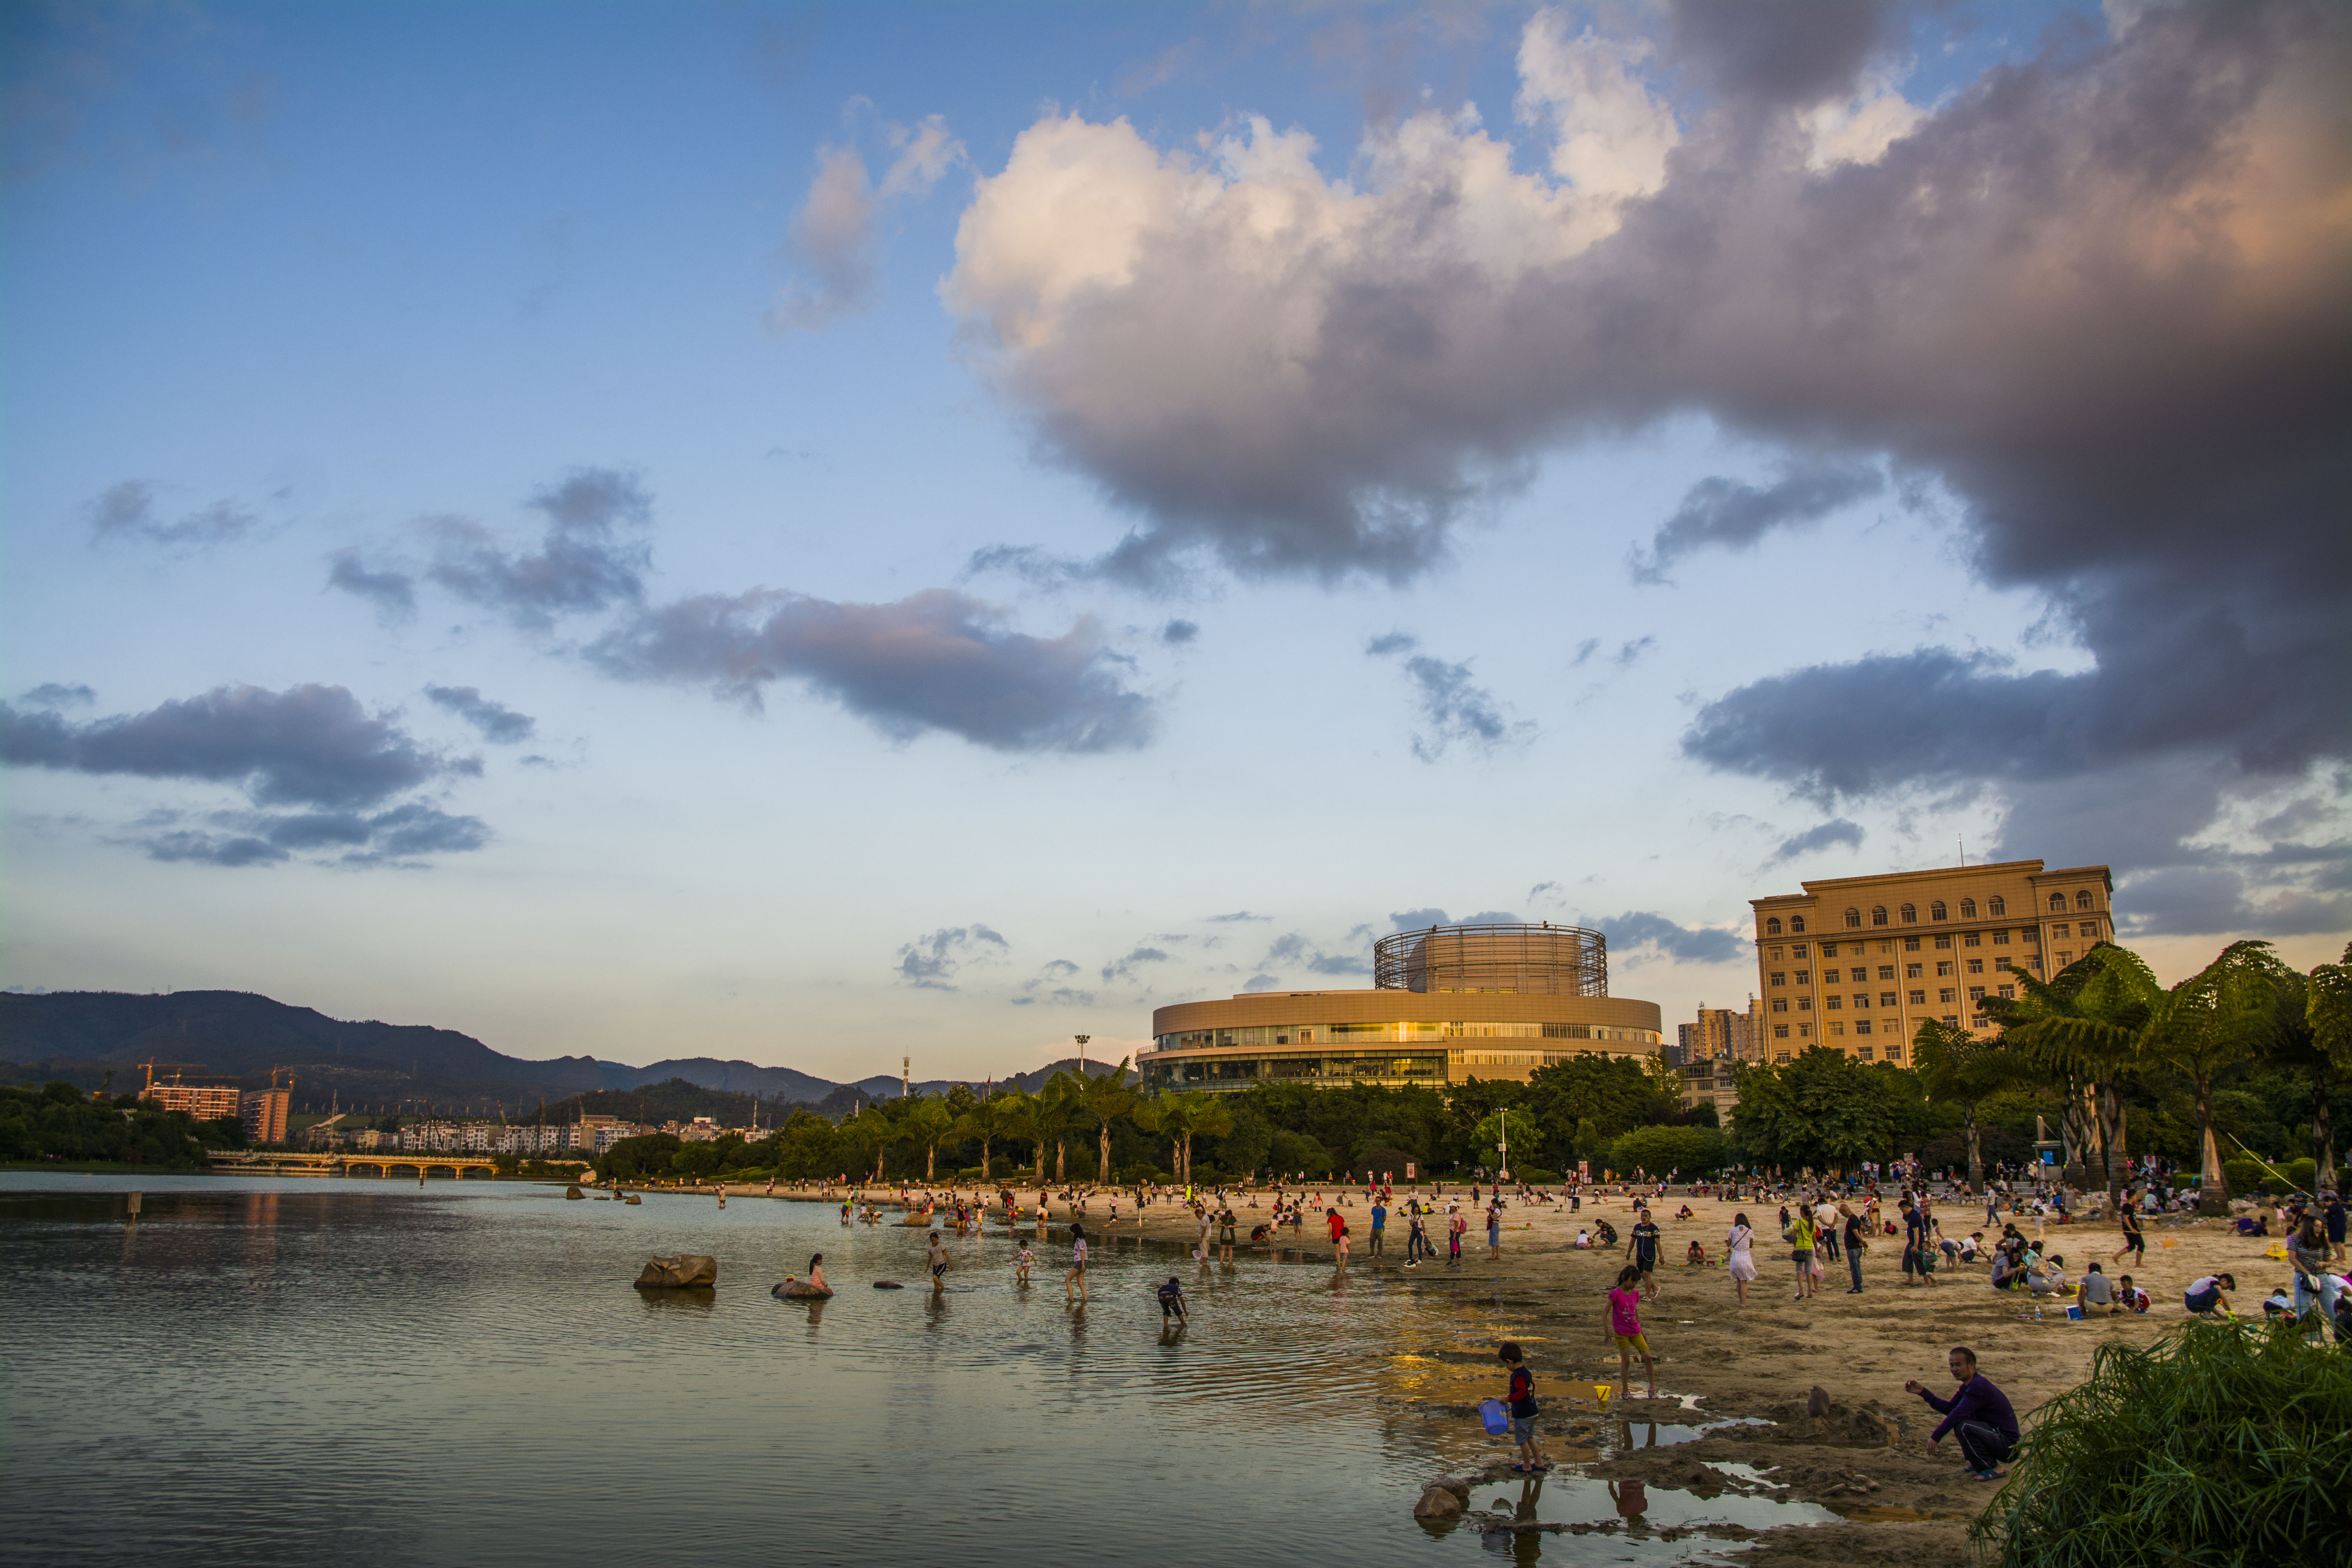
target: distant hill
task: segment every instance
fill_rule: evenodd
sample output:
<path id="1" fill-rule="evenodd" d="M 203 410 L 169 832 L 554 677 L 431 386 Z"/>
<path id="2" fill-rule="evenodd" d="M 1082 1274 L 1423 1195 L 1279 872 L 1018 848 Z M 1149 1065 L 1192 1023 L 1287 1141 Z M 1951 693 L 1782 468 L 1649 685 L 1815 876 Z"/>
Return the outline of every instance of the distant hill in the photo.
<path id="1" fill-rule="evenodd" d="M 0 993 L 0 1081 L 37 1082 L 58 1079 L 96 1089 L 110 1070 L 115 1093 L 142 1081 L 141 1062 L 176 1064 L 252 1088 L 266 1086 L 273 1068 L 292 1070 L 298 1103 L 384 1110 L 504 1111 L 512 1118 L 579 1097 L 614 1096 L 674 1080 L 768 1105 L 805 1103 L 838 1117 L 859 1101 L 898 1095 L 899 1079 L 884 1074 L 845 1086 L 793 1069 L 707 1058 L 672 1058 L 641 1068 L 584 1056 L 534 1061 L 509 1057 L 462 1033 L 431 1026 L 344 1021 L 251 993 L 190 990 L 160 994 L 97 992 Z M 1052 1072 L 1076 1066 L 1074 1058 L 993 1080 L 1034 1092 Z M 960 1079 L 917 1082 L 918 1094 L 940 1094 Z M 616 1100 L 585 1107 L 599 1113 L 630 1115 Z M 1110 1064 L 1091 1061 L 1097 1075 Z"/>

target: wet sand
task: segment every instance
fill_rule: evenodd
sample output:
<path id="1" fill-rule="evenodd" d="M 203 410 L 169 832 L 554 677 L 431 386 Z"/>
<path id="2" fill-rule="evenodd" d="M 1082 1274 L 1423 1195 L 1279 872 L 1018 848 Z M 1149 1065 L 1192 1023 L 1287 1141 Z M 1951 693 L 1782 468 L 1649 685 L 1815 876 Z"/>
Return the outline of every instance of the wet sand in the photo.
<path id="1" fill-rule="evenodd" d="M 1604 1328 L 1605 1293 L 1622 1265 L 1633 1202 L 1621 1194 L 1588 1198 L 1580 1214 L 1545 1204 L 1509 1208 L 1501 1261 L 1490 1261 L 1466 1190 L 1446 1189 L 1474 1221 L 1458 1269 L 1437 1260 L 1403 1268 L 1403 1222 L 1391 1216 L 1384 1258 L 1366 1255 L 1370 1221 L 1361 1194 L 1320 1191 L 1350 1225 L 1350 1272 L 1455 1295 L 1467 1310 L 1454 1343 L 1399 1350 L 1392 1402 L 1401 1415 L 1458 1426 L 1502 1382 L 1491 1343 L 1517 1338 L 1538 1380 L 1553 1455 L 1601 1479 L 1702 1490 L 1759 1485 L 1829 1508 L 1845 1523 L 1767 1531 L 1739 1559 L 1760 1568 L 1796 1563 L 1912 1564 L 1963 1562 L 1967 1528 L 2000 1489 L 1968 1477 L 1953 1444 L 1928 1445 L 1938 1415 L 1902 1387 L 1907 1378 L 1948 1393 L 1947 1351 L 1966 1343 L 2030 1426 L 2032 1409 L 2086 1377 L 2095 1351 L 2113 1340 L 2147 1344 L 2185 1321 L 2180 1293 L 2193 1278 L 2227 1269 L 2241 1281 L 2232 1301 L 2245 1313 L 2286 1276 L 2286 1264 L 2265 1257 L 2271 1239 L 2235 1237 L 2225 1221 L 2181 1217 L 2148 1221 L 2147 1262 L 2112 1261 L 2121 1233 L 2111 1222 L 2048 1226 L 2045 1243 L 2077 1280 L 2095 1258 L 2111 1276 L 2129 1271 L 2155 1302 L 2148 1314 L 2066 1319 L 2060 1305 L 2038 1321 L 2014 1294 L 1991 1291 L 1985 1264 L 1938 1273 L 1935 1286 L 1902 1285 L 1899 1237 L 1882 1237 L 1864 1256 L 1864 1293 L 1850 1296 L 1846 1265 L 1828 1263 L 1819 1296 L 1794 1300 L 1794 1269 L 1778 1236 L 1778 1207 L 1673 1195 L 1653 1209 L 1664 1233 L 1659 1297 L 1642 1310 L 1662 1399 L 1645 1400 L 1637 1363 L 1632 1398 L 1595 1399 L 1595 1384 L 1617 1381 L 1618 1357 Z M 1188 1261 L 1198 1222 L 1175 1203 L 1153 1203 L 1139 1216 L 1128 1196 L 1113 1226 L 1105 1197 L 1089 1195 L 1084 1218 L 1097 1247 L 1150 1240 Z M 1743 1307 L 1721 1262 L 1725 1232 L 1740 1207 L 1755 1221 L 1759 1274 Z M 1999 1236 L 1979 1205 L 1937 1206 L 1946 1234 Z M 1287 1256 L 1329 1263 L 1333 1252 L 1310 1187 L 1310 1221 Z M 1604 1217 L 1621 1233 L 1618 1248 L 1580 1252 L 1572 1246 L 1579 1226 Z M 1047 1260 L 1058 1257 L 1075 1205 L 1053 1202 Z M 1235 1205 L 1240 1237 L 1272 1214 L 1269 1197 Z M 1460 1471 L 1486 1481 L 1509 1479 L 1507 1463 Z M 1234 1250 L 1238 1268 L 1268 1256 L 1244 1240 Z M 1682 1262 L 1693 1237 L 1710 1254 L 1706 1268 Z M 1827 1414 L 1808 1414 L 1816 1385 L 1827 1394 Z M 1733 1417 L 1759 1422 L 1691 1434 Z"/>

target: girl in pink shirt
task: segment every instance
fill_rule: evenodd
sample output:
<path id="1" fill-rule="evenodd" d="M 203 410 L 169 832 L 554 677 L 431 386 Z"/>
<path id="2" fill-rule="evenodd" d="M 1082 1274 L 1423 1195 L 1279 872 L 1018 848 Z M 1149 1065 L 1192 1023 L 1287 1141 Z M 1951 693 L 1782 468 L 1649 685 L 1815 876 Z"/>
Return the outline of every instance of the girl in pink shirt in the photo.
<path id="1" fill-rule="evenodd" d="M 1607 1321 L 1610 1333 L 1619 1350 L 1621 1360 L 1621 1394 L 1630 1394 L 1630 1367 L 1633 1357 L 1638 1353 L 1649 1382 L 1649 1397 L 1656 1398 L 1653 1357 L 1639 1323 L 1641 1270 L 1631 1264 L 1620 1271 L 1616 1287 L 1608 1292 Z"/>

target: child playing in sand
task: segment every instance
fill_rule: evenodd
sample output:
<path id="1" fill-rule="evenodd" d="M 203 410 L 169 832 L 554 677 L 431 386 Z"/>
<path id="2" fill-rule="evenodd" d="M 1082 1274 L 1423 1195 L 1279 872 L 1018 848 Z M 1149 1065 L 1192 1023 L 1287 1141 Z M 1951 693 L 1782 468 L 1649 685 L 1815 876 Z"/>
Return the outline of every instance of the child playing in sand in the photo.
<path id="1" fill-rule="evenodd" d="M 1607 1293 L 1607 1323 L 1621 1357 L 1621 1393 L 1630 1394 L 1630 1365 L 1633 1355 L 1640 1355 L 1649 1384 L 1649 1397 L 1656 1398 L 1654 1361 L 1639 1321 L 1638 1310 L 1641 1296 L 1642 1270 L 1629 1264 L 1621 1270 L 1616 1286 Z"/>

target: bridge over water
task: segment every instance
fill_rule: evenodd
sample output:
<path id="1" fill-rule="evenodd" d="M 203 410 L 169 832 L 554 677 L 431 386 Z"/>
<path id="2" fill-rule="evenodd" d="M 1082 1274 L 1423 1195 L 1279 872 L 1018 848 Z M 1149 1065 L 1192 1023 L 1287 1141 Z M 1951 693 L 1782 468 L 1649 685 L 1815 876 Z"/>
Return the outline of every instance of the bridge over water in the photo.
<path id="1" fill-rule="evenodd" d="M 420 1180 L 445 1175 L 450 1179 L 486 1178 L 497 1173 L 491 1156 L 486 1153 L 435 1154 L 386 1152 L 236 1151 L 218 1151 L 210 1155 L 209 1166 L 216 1172 L 281 1176 L 361 1177 L 385 1179 L 406 1174 Z"/>

